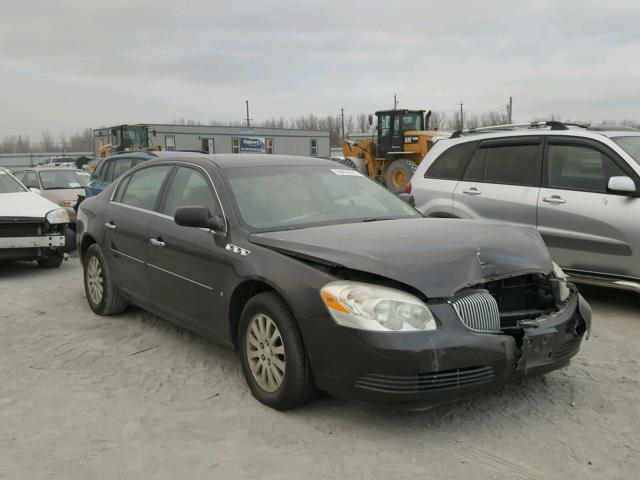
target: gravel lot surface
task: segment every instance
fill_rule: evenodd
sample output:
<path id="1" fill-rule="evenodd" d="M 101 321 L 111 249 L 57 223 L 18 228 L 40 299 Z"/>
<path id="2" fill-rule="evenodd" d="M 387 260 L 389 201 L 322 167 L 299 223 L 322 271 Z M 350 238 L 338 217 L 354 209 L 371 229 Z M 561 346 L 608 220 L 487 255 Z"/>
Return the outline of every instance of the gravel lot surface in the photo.
<path id="1" fill-rule="evenodd" d="M 294 412 L 280 413 L 262 406 L 248 393 L 236 355 L 140 310 L 130 309 L 120 316 L 105 318 L 94 315 L 85 301 L 80 264 L 73 257 L 58 270 L 43 271 L 28 263 L 0 266 L 0 479 L 159 479 L 248 478 L 265 480 L 280 478 L 445 478 L 531 479 L 554 478 L 640 478 L 640 386 L 639 381 L 640 295 L 603 289 L 583 290 L 594 310 L 594 332 L 570 367 L 478 398 L 422 412 L 398 412 L 324 397 Z"/>

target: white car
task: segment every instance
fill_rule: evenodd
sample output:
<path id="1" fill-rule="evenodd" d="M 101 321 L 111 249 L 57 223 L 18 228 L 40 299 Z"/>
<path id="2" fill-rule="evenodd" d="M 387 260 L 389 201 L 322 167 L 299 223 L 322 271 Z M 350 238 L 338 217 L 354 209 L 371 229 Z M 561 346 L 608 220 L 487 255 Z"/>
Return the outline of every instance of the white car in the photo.
<path id="1" fill-rule="evenodd" d="M 36 260 L 40 268 L 52 268 L 59 267 L 64 258 L 64 254 L 67 250 L 67 245 L 72 246 L 73 236 L 68 231 L 69 217 L 65 209 L 29 190 L 5 169 L 0 168 L 0 262 L 22 260 Z"/>

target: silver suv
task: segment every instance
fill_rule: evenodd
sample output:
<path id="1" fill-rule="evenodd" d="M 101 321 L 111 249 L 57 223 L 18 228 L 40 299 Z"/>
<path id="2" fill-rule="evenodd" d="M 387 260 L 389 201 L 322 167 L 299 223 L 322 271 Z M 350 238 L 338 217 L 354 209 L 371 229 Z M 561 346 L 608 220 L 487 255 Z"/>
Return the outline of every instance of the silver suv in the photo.
<path id="1" fill-rule="evenodd" d="M 414 196 L 417 208 L 426 216 L 506 221 L 513 224 L 534 226 L 544 239 L 554 259 L 576 282 L 604 285 L 640 291 L 640 131 L 622 128 L 594 127 L 587 128 L 556 122 L 520 124 L 456 132 L 448 139 L 438 141 L 419 165 L 408 188 Z"/>

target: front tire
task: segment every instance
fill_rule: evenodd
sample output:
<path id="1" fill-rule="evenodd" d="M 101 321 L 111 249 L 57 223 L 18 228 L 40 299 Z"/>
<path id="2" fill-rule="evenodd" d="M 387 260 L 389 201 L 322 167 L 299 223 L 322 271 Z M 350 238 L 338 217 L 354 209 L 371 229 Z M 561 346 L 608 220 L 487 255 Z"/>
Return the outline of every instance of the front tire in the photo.
<path id="1" fill-rule="evenodd" d="M 385 176 L 385 183 L 388 189 L 397 194 L 405 191 L 406 187 L 417 168 L 417 164 L 411 160 L 403 159 L 399 159 L 392 162 L 387 169 Z"/>
<path id="2" fill-rule="evenodd" d="M 127 304 L 124 298 L 116 291 L 112 276 L 105 258 L 100 248 L 97 244 L 93 244 L 87 250 L 85 254 L 83 263 L 85 292 L 89 305 L 94 312 L 100 315 L 113 315 L 121 312 L 126 308 Z"/>
<path id="3" fill-rule="evenodd" d="M 254 296 L 246 305 L 240 317 L 238 343 L 243 372 L 246 380 L 255 398 L 265 405 L 278 410 L 286 410 L 294 408 L 308 401 L 316 390 L 300 331 L 293 315 L 283 300 L 276 293 L 266 292 Z"/>

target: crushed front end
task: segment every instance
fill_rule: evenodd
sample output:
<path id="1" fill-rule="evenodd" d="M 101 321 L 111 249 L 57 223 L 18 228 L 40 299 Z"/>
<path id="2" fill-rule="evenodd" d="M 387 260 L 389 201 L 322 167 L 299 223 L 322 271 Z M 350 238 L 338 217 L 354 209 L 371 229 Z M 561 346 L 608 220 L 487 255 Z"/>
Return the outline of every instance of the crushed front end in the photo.
<path id="1" fill-rule="evenodd" d="M 559 270 L 547 275 L 536 273 L 490 279 L 461 289 L 451 299 L 425 301 L 438 327 L 430 331 L 380 332 L 339 328 L 327 333 L 331 335 L 332 347 L 329 351 L 311 344 L 310 349 L 322 367 L 316 374 L 318 385 L 338 396 L 369 402 L 382 402 L 417 408 L 449 402 L 480 391 L 491 390 L 504 384 L 564 367 L 579 350 L 582 339 L 589 333 L 591 322 L 591 310 L 574 285 L 567 283 Z"/>
<path id="2" fill-rule="evenodd" d="M 64 252 L 67 241 L 66 236 L 68 218 L 66 214 L 58 221 L 50 222 L 44 218 L 18 217 L 0 217 L 0 261 L 31 260 L 49 257 L 53 255 L 60 255 Z"/>

